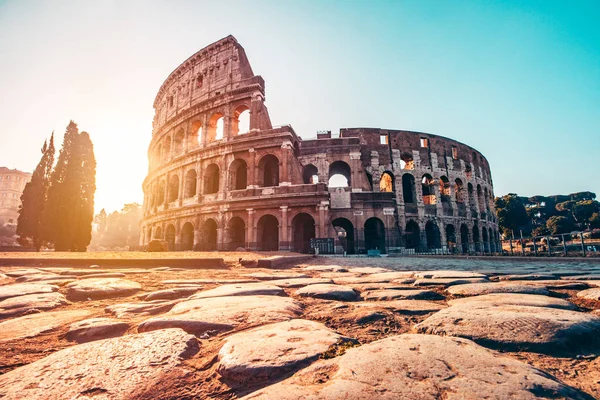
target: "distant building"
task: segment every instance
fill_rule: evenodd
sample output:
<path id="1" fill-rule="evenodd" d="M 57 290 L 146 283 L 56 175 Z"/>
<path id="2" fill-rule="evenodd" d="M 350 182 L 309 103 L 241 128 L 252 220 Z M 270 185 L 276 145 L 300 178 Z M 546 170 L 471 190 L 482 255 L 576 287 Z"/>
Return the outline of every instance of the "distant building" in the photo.
<path id="1" fill-rule="evenodd" d="M 9 169 L 5 167 L 0 167 L 0 226 L 3 226 L 7 224 L 17 224 L 18 212 L 21 202 L 20 198 L 25 187 L 26 183 L 30 181 L 32 174 L 14 169 Z"/>

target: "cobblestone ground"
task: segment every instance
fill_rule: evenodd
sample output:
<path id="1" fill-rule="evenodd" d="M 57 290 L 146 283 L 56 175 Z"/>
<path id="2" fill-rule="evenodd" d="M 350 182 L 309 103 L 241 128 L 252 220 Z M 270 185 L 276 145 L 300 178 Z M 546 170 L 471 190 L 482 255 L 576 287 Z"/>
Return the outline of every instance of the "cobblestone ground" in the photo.
<path id="1" fill-rule="evenodd" d="M 157 257 L 225 257 L 224 268 L 205 270 L 165 266 L 149 268 L 55 267 L 0 266 L 0 399 L 97 398 L 117 399 L 218 398 L 249 398 L 381 399 L 580 398 L 600 398 L 600 264 L 592 262 L 562 262 L 478 259 L 316 257 L 277 270 L 256 269 L 256 260 L 270 254 L 254 253 L 164 253 Z M 101 257 L 146 258 L 148 253 L 102 253 Z M 45 253 L 34 257 L 80 257 L 80 255 Z M 91 261 L 98 253 L 87 253 Z"/>

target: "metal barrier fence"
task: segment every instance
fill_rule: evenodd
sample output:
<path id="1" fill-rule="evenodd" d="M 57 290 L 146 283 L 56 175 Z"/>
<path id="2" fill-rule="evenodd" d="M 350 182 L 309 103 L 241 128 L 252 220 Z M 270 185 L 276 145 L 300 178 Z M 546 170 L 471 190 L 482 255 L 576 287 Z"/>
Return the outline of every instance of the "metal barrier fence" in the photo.
<path id="1" fill-rule="evenodd" d="M 509 256 L 537 256 L 541 257 L 564 256 L 582 257 L 591 256 L 600 256 L 600 239 L 593 239 L 589 237 L 589 233 L 581 232 L 572 232 L 565 234 L 520 238 L 516 239 L 502 240 L 502 254 Z"/>

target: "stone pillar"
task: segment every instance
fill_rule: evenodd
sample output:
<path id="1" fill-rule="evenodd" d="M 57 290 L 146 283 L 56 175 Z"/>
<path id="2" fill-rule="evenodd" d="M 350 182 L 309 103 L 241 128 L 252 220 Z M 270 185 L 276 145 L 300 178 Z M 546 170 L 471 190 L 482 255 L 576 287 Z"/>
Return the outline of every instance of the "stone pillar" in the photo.
<path id="1" fill-rule="evenodd" d="M 322 201 L 320 205 L 317 206 L 318 212 L 319 212 L 316 232 L 315 232 L 318 238 L 327 238 L 327 230 L 325 226 L 326 220 L 326 213 L 328 209 L 328 201 Z"/>
<path id="2" fill-rule="evenodd" d="M 377 151 L 372 151 L 371 154 L 372 181 L 372 191 L 376 192 L 380 192 L 380 187 L 381 173 L 379 169 L 379 155 Z"/>
<path id="3" fill-rule="evenodd" d="M 231 139 L 234 136 L 232 130 L 232 118 L 229 112 L 224 116 L 223 127 L 223 138 L 227 141 Z"/>
<path id="4" fill-rule="evenodd" d="M 255 92 L 252 96 L 250 110 L 250 130 L 260 130 L 260 119 L 261 111 L 264 99 L 263 95 L 259 92 Z"/>
<path id="5" fill-rule="evenodd" d="M 203 115 L 201 123 L 202 123 L 202 133 L 201 142 L 203 147 L 207 145 L 208 143 L 208 138 L 207 140 L 208 134 L 208 119 L 207 115 Z"/>
<path id="6" fill-rule="evenodd" d="M 288 141 L 284 141 L 281 146 L 282 152 L 282 171 L 280 179 L 279 186 L 291 186 L 290 165 L 290 155 L 292 148 L 292 143 Z"/>
<path id="7" fill-rule="evenodd" d="M 352 192 L 361 192 L 362 190 L 361 181 L 360 176 L 361 164 L 360 160 L 361 154 L 360 152 L 351 152 L 350 154 L 351 180 L 351 187 Z"/>
<path id="8" fill-rule="evenodd" d="M 248 213 L 246 229 L 247 229 L 246 235 L 247 241 L 247 249 L 250 250 L 254 250 L 254 251 L 258 249 L 257 244 L 257 230 L 254 219 L 255 215 L 255 210 L 250 208 L 246 210 Z"/>
<path id="9" fill-rule="evenodd" d="M 447 243 L 446 228 L 443 224 L 442 226 L 438 226 L 440 231 L 440 240 L 442 249 L 447 249 Z"/>
<path id="10" fill-rule="evenodd" d="M 436 198 L 436 212 L 438 216 L 443 216 L 443 206 L 442 202 L 440 189 L 439 185 L 439 181 L 438 183 L 434 183 L 433 187 L 435 196 Z"/>
<path id="11" fill-rule="evenodd" d="M 181 167 L 179 176 L 180 176 L 179 188 L 178 197 L 178 206 L 182 208 L 183 203 L 184 193 L 184 188 L 185 178 L 184 174 L 185 172 L 184 167 Z"/>
<path id="12" fill-rule="evenodd" d="M 194 232 L 194 236 L 193 241 L 194 241 L 193 245 L 193 249 L 195 250 L 199 248 L 200 243 L 201 239 L 201 233 L 200 226 L 197 226 Z"/>
<path id="13" fill-rule="evenodd" d="M 247 178 L 248 182 L 247 188 L 250 189 L 258 187 L 257 184 L 257 174 L 258 174 L 256 162 L 256 153 L 253 147 L 249 149 L 250 158 L 249 162 Z"/>
<path id="14" fill-rule="evenodd" d="M 163 198 L 164 204 L 164 208 L 166 209 L 168 208 L 168 204 L 169 182 L 169 174 L 168 172 L 165 176 L 165 181 L 164 200 Z"/>
<path id="15" fill-rule="evenodd" d="M 281 214 L 281 222 L 279 225 L 279 251 L 288 251 L 290 246 L 289 244 L 288 229 L 288 206 L 280 206 Z"/>
<path id="16" fill-rule="evenodd" d="M 196 164 L 197 179 L 196 188 L 196 196 L 198 196 L 198 201 L 200 201 L 200 196 L 202 192 L 202 182 L 203 184 L 202 177 L 202 166 L 201 162 L 198 161 Z"/>
<path id="17" fill-rule="evenodd" d="M 218 211 L 217 224 L 217 242 L 216 246 L 218 251 L 223 251 L 224 249 L 224 216 L 222 211 Z"/>

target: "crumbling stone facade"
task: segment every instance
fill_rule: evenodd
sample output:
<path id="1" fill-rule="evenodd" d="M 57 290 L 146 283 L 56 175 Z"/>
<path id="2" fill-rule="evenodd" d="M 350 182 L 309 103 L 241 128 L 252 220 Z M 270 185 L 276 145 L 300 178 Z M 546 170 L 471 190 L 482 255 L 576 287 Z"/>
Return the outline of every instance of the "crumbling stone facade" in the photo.
<path id="1" fill-rule="evenodd" d="M 0 167 L 0 226 L 15 224 L 17 224 L 19 214 L 18 211 L 21 205 L 21 196 L 26 184 L 30 181 L 32 174 L 15 169 L 10 169 L 6 167 Z"/>
<path id="2" fill-rule="evenodd" d="M 232 250 L 241 247 L 251 250 L 286 250 L 310 252 L 310 238 L 332 238 L 336 252 L 363 253 L 373 250 L 383 253 L 439 253 L 443 252 L 488 253 L 496 251 L 499 238 L 490 168 L 484 156 L 473 148 L 451 139 L 420 132 L 366 128 L 342 129 L 336 138 L 329 132 L 318 133 L 316 139 L 303 141 L 290 126 L 273 127 L 265 104 L 265 83 L 262 77 L 254 75 L 244 50 L 234 37 L 229 36 L 199 51 L 178 67 L 163 83 L 154 103 L 153 137 L 148 150 L 149 171 L 144 183 L 144 214 L 140 244 L 145 246 L 153 239 L 167 240 L 170 250 Z"/>

